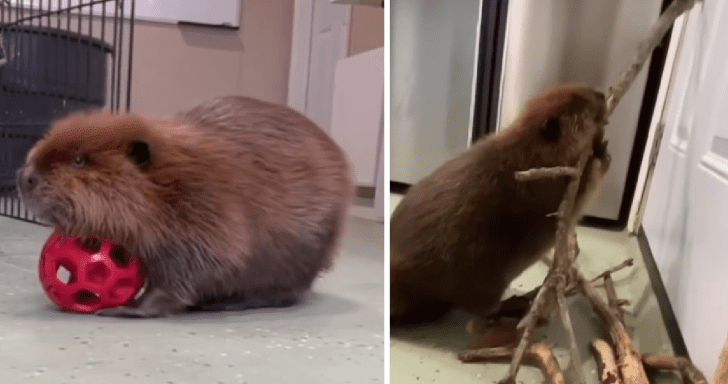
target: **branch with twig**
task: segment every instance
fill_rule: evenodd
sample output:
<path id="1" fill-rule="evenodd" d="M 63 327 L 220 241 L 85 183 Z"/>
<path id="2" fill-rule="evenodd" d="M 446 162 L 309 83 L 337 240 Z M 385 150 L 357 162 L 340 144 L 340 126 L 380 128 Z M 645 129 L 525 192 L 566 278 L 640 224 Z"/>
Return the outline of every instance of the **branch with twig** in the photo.
<path id="1" fill-rule="evenodd" d="M 650 354 L 643 354 L 642 359 L 644 365 L 654 369 L 663 370 L 672 370 L 677 371 L 681 374 L 684 383 L 695 384 L 708 384 L 708 382 L 704 375 L 686 358 L 681 356 Z M 716 381 L 716 383 L 723 383 L 720 381 Z"/>
<path id="2" fill-rule="evenodd" d="M 660 44 L 667 31 L 672 27 L 676 19 L 685 12 L 691 9 L 698 0 L 675 0 L 662 14 L 653 27 L 649 35 L 649 38 L 639 45 L 638 52 L 635 56 L 633 62 L 623 73 L 618 83 L 610 88 L 606 97 L 607 109 L 607 115 L 611 115 L 622 97 L 627 91 L 632 84 L 647 60 L 656 47 Z"/>
<path id="3" fill-rule="evenodd" d="M 493 319 L 508 318 L 517 316 L 522 317 L 527 312 L 536 296 L 543 286 L 539 286 L 524 294 L 512 296 L 503 301 L 498 311 L 490 317 Z M 634 265 L 634 258 L 630 258 L 617 265 L 601 273 L 589 281 L 594 283 L 602 279 L 608 274 L 612 274 Z M 566 289 L 566 298 L 578 294 L 578 285 L 572 282 Z M 629 300 L 619 299 L 617 302 L 619 306 L 629 305 Z M 549 261 L 549 266 L 552 264 Z"/>
<path id="4" fill-rule="evenodd" d="M 551 384 L 564 384 L 565 380 L 563 372 L 554 356 L 552 349 L 547 345 L 541 342 L 532 344 L 525 353 L 525 357 L 529 363 L 535 363 L 542 371 Z M 493 348 L 486 348 L 475 350 L 462 351 L 459 355 L 460 360 L 464 362 L 473 362 L 485 360 L 492 360 L 512 358 L 514 354 L 514 349 L 506 347 L 497 347 Z"/>
<path id="5" fill-rule="evenodd" d="M 571 276 L 570 267 L 576 256 L 575 224 L 573 220 L 575 202 L 582 173 L 589 159 L 592 155 L 591 151 L 587 151 L 581 155 L 576 167 L 544 170 L 532 170 L 528 177 L 535 178 L 566 176 L 571 178 L 562 201 L 557 212 L 558 218 L 554 259 L 549 273 L 534 300 L 530 310 L 518 326 L 522 333 L 520 340 L 514 352 L 507 376 L 500 383 L 514 383 L 524 355 L 532 340 L 532 335 L 541 318 L 546 318 L 545 314 L 549 314 L 556 303 L 559 307 L 559 314 L 565 329 L 569 335 L 570 350 L 572 364 L 579 383 L 583 383 L 584 379 L 570 317 L 565 302 L 565 293 L 567 284 Z"/>
<path id="6" fill-rule="evenodd" d="M 623 324 L 617 316 L 612 308 L 606 303 L 587 279 L 577 271 L 576 272 L 582 294 L 590 301 L 596 313 L 600 316 L 607 326 L 611 340 L 614 345 L 617 365 L 620 369 L 622 379 L 625 384 L 644 384 L 648 382 L 644 368 L 641 362 L 641 355 L 633 343 Z"/>
<path id="7" fill-rule="evenodd" d="M 589 281 L 594 282 L 595 282 L 606 277 L 607 276 L 619 271 L 627 267 L 629 267 L 633 266 L 634 262 L 634 258 L 629 258 L 624 261 L 616 266 L 609 269 L 603 272 Z"/>
<path id="8" fill-rule="evenodd" d="M 594 339 L 591 345 L 592 351 L 597 359 L 600 381 L 604 383 L 623 384 L 618 369 L 613 350 L 610 344 L 602 339 Z"/>

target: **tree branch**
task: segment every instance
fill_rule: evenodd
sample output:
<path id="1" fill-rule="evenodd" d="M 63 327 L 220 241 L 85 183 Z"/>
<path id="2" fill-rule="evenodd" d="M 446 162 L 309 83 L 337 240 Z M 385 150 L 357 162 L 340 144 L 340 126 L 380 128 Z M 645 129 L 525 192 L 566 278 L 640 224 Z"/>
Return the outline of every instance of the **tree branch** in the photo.
<path id="1" fill-rule="evenodd" d="M 610 274 L 606 274 L 604 278 L 604 287 L 607 295 L 608 301 L 609 306 L 617 317 L 620 322 L 624 324 L 624 312 L 623 308 L 619 304 L 619 300 L 617 297 L 616 292 L 613 281 Z"/>
<path id="2" fill-rule="evenodd" d="M 560 278 L 555 291 L 559 308 L 560 317 L 564 328 L 567 333 L 569 339 L 570 353 L 570 363 L 578 382 L 585 383 L 585 379 L 579 354 L 576 339 L 566 303 L 564 295 L 565 287 L 565 282 Z"/>
<path id="3" fill-rule="evenodd" d="M 619 384 L 623 383 L 616 363 L 614 353 L 611 345 L 602 339 L 596 339 L 592 341 L 591 346 L 592 351 L 595 356 L 597 361 L 600 379 L 601 383 Z"/>
<path id="4" fill-rule="evenodd" d="M 516 172 L 515 175 L 515 180 L 520 181 L 528 181 L 537 179 L 548 178 L 554 178 L 564 176 L 574 177 L 578 174 L 578 170 L 572 167 L 552 167 L 548 168 L 536 168 L 524 171 Z"/>
<path id="5" fill-rule="evenodd" d="M 629 258 L 618 265 L 609 269 L 590 280 L 592 281 L 590 282 L 596 282 L 596 281 L 623 269 L 629 266 L 633 266 L 634 262 L 634 258 Z"/>
<path id="6" fill-rule="evenodd" d="M 641 361 L 641 357 L 640 353 L 634 345 L 626 331 L 624 325 L 617 317 L 592 286 L 590 282 L 578 271 L 574 270 L 580 285 L 583 294 L 591 303 L 597 314 L 601 317 L 608 327 L 610 336 L 615 347 L 618 366 L 625 384 L 644 384 L 648 383 L 647 376 Z"/>
<path id="7" fill-rule="evenodd" d="M 607 116 L 611 115 L 619 102 L 636 78 L 645 63 L 653 51 L 660 43 L 667 32 L 672 26 L 677 18 L 686 11 L 692 8 L 697 0 L 675 0 L 662 14 L 656 23 L 653 27 L 647 40 L 641 44 L 635 57 L 633 62 L 622 75 L 620 80 L 617 84 L 609 89 L 606 99 L 607 105 Z"/>
<path id="8" fill-rule="evenodd" d="M 542 287 L 541 285 L 524 294 L 512 296 L 502 302 L 499 310 L 491 318 L 496 319 L 506 317 L 515 317 L 513 316 L 523 317 L 523 313 L 526 312 Z M 605 275 L 615 273 L 625 268 L 633 265 L 635 259 L 631 258 L 591 279 L 592 283 L 604 278 Z M 573 282 L 566 287 L 566 297 L 579 293 L 578 284 Z M 628 300 L 619 299 L 617 303 L 621 306 L 630 304 Z M 546 263 L 550 266 L 552 264 L 550 261 Z"/>
<path id="9" fill-rule="evenodd" d="M 563 295 L 565 287 L 565 282 L 569 277 L 571 265 L 575 254 L 575 238 L 570 234 L 575 230 L 573 216 L 575 202 L 582 173 L 589 159 L 592 155 L 591 149 L 582 153 L 575 168 L 571 171 L 566 171 L 562 168 L 559 172 L 563 174 L 568 174 L 572 176 L 558 210 L 559 219 L 557 225 L 554 261 L 543 285 L 537 295 L 528 314 L 524 317 L 519 326 L 523 331 L 520 341 L 516 349 L 507 375 L 501 382 L 502 384 L 515 383 L 515 379 L 520 366 L 523 355 L 531 341 L 532 334 L 540 318 L 545 318 L 547 314 L 551 312 L 559 287 L 562 281 L 561 294 Z M 572 361 L 573 365 L 579 364 L 575 341 L 571 345 L 571 355 L 578 359 Z M 579 365 L 577 374 L 578 384 L 584 383 L 583 374 Z M 546 171 L 536 172 L 542 177 L 552 177 L 554 173 Z M 567 332 L 573 332 L 573 328 L 567 328 Z"/>
<path id="10" fill-rule="evenodd" d="M 565 380 L 563 372 L 553 354 L 551 348 L 542 342 L 532 344 L 525 353 L 525 358 L 530 362 L 536 363 L 542 371 L 544 375 L 549 381 L 550 384 L 565 384 Z M 459 354 L 459 359 L 464 362 L 473 362 L 487 360 L 497 360 L 513 358 L 514 354 L 513 348 L 505 347 L 500 347 L 496 348 L 485 348 L 481 349 L 464 351 Z"/>
<path id="11" fill-rule="evenodd" d="M 643 354 L 642 359 L 643 363 L 651 368 L 665 370 L 675 370 L 679 371 L 685 382 L 692 384 L 708 384 L 708 380 L 704 376 L 687 358 L 680 356 L 649 354 Z M 716 381 L 716 383 L 724 383 L 721 381 Z"/>

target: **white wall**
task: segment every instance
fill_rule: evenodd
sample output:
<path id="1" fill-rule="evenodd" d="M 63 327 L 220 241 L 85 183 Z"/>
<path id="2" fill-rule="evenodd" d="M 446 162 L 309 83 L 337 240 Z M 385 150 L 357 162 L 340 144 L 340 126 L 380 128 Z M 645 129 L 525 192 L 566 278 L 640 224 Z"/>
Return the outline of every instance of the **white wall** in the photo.
<path id="1" fill-rule="evenodd" d="M 661 0 L 636 1 L 617 1 L 587 0 L 576 2 L 566 2 L 559 0 L 512 0 L 509 6 L 508 27 L 499 124 L 499 129 L 506 127 L 514 120 L 527 101 L 536 94 L 555 84 L 566 82 L 582 83 L 603 90 L 617 82 L 620 74 L 632 60 L 639 43 L 648 36 L 650 28 L 659 15 Z M 610 119 L 606 134 L 612 159 L 611 167 L 601 194 L 593 201 L 587 213 L 591 215 L 612 219 L 618 218 L 647 75 L 647 71 L 643 70 Z"/>

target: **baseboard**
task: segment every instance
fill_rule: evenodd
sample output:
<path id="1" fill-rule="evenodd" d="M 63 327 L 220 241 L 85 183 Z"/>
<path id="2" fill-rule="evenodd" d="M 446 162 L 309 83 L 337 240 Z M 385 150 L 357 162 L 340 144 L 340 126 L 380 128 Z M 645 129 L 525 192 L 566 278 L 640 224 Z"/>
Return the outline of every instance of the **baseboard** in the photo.
<path id="1" fill-rule="evenodd" d="M 357 205 L 353 205 L 350 209 L 349 214 L 351 216 L 366 219 L 383 223 L 384 221 L 383 212 L 377 212 L 374 207 L 368 206 Z"/>
<path id="2" fill-rule="evenodd" d="M 640 226 L 637 236 L 638 242 L 651 283 L 653 291 L 659 304 L 664 323 L 674 350 L 675 355 L 683 356 L 689 358 L 686 345 L 671 304 L 668 297 L 664 284 L 650 248 L 643 228 Z"/>
<path id="3" fill-rule="evenodd" d="M 404 195 L 411 186 L 411 184 L 395 181 L 390 181 L 390 191 L 391 193 L 400 194 Z"/>

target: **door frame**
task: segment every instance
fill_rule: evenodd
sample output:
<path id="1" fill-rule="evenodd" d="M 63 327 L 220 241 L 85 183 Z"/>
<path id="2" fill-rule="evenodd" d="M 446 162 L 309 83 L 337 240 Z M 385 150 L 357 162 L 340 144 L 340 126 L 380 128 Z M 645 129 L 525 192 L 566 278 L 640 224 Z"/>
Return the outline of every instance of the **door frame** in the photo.
<path id="1" fill-rule="evenodd" d="M 312 30 L 315 7 L 315 0 L 294 0 L 294 7 L 293 24 L 292 33 L 291 52 L 288 87 L 287 105 L 301 112 L 305 112 L 307 105 L 306 98 L 307 98 L 311 48 L 312 40 Z M 348 57 L 351 28 L 351 19 L 352 7 L 350 6 L 346 15 L 348 26 L 344 36 L 338 36 L 338 41 L 345 43 L 344 51 Z"/>
<path id="2" fill-rule="evenodd" d="M 650 187 L 656 163 L 660 145 L 664 135 L 665 117 L 667 102 L 674 80 L 674 73 L 678 60 L 678 54 L 682 47 L 684 34 L 688 19 L 686 13 L 677 18 L 673 25 L 670 38 L 674 43 L 669 45 L 666 55 L 663 72 L 655 102 L 655 112 L 652 118 L 636 184 L 626 229 L 633 235 L 639 235 L 642 224 L 642 220 L 649 195 Z"/>
<path id="3" fill-rule="evenodd" d="M 288 106 L 306 114 L 309 73 L 315 0 L 295 0 L 293 21 L 287 102 Z M 382 124 L 380 134 L 380 142 L 377 157 L 377 171 L 373 207 L 352 205 L 350 215 L 378 221 L 384 221 L 385 192 L 384 185 L 384 116 L 382 116 Z M 344 45 L 345 58 L 349 56 L 349 50 L 353 8 L 350 4 L 346 13 L 348 25 L 343 36 L 337 36 L 337 41 Z M 385 40 L 385 59 L 386 57 L 386 50 L 389 44 Z M 385 71 L 389 67 L 385 65 Z"/>

